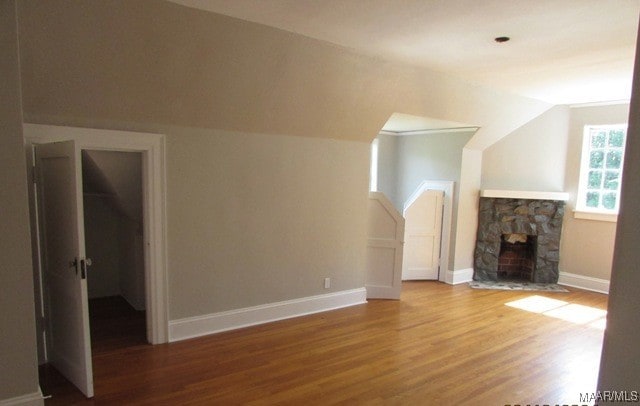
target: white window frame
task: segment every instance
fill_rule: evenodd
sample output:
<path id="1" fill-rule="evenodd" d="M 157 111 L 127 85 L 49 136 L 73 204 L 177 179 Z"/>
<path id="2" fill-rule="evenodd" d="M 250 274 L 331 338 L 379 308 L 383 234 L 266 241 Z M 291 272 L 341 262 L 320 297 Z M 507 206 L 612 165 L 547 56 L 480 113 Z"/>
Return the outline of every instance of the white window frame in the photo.
<path id="1" fill-rule="evenodd" d="M 624 124 L 590 125 L 584 125 L 582 150 L 579 183 L 576 205 L 576 209 L 574 213 L 574 218 L 593 220 L 616 222 L 619 208 L 620 198 L 620 188 L 622 181 L 626 141 L 627 125 L 625 122 Z M 616 192 L 617 196 L 615 209 L 595 208 L 586 206 L 586 198 L 588 190 L 590 154 L 591 149 L 590 140 L 590 132 L 594 130 L 605 129 L 608 131 L 614 129 L 623 129 L 625 132 L 625 140 L 622 149 L 621 170 L 621 175 Z"/>

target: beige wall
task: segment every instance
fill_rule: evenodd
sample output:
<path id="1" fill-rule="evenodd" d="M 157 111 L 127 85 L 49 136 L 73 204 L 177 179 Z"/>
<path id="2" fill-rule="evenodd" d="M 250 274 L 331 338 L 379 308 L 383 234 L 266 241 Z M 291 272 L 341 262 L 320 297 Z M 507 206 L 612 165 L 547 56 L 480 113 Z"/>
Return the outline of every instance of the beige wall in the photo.
<path id="1" fill-rule="evenodd" d="M 551 107 L 544 103 L 474 86 L 443 74 L 360 55 L 344 48 L 275 29 L 162 1 L 79 2 L 67 0 L 22 0 L 19 6 L 25 121 L 36 123 L 153 131 L 169 134 L 167 151 L 168 171 L 168 249 L 171 319 L 318 293 L 316 280 L 322 272 L 336 275 L 335 289 L 363 286 L 363 250 L 354 246 L 358 234 L 364 247 L 364 223 L 360 209 L 366 202 L 370 143 L 393 111 L 473 124 L 482 127 L 471 140 L 474 148 L 482 148 Z M 275 220 L 291 221 L 286 210 L 301 210 L 295 199 L 303 199 L 311 209 L 306 215 L 331 214 L 290 223 L 285 235 L 308 236 L 311 224 L 318 235 L 304 244 L 289 239 L 294 257 L 277 257 Z M 466 163 L 471 181 L 461 180 L 461 194 L 477 200 L 480 159 Z M 268 181 L 280 187 L 278 204 L 273 191 L 246 170 L 256 165 Z M 313 253 L 327 253 L 313 244 L 338 238 L 327 246 L 340 250 L 326 259 Z M 457 231 L 467 239 L 475 237 L 475 222 L 463 222 Z M 313 191 L 318 200 L 311 201 L 311 187 L 301 181 L 302 174 L 324 187 Z M 466 205 L 459 211 L 466 218 L 477 218 L 477 205 Z M 464 244 L 460 254 L 469 263 L 474 245 Z M 312 139 L 326 140 L 319 147 L 323 155 L 312 154 Z M 283 172 L 275 158 L 298 164 Z M 299 136 L 301 140 L 281 142 L 283 134 Z M 260 191 L 268 198 L 262 207 L 255 201 Z M 230 228 L 237 223 L 243 232 L 235 236 Z M 281 145 L 282 151 L 270 149 L 269 144 Z M 306 250 L 311 253 L 304 258 L 296 253 Z M 327 163 L 335 152 L 338 162 Z M 306 161 L 294 161 L 297 156 L 309 157 Z M 237 250 L 251 253 L 242 259 Z M 218 206 L 204 204 L 213 200 Z"/>
<path id="2" fill-rule="evenodd" d="M 565 171 L 569 130 L 570 109 L 566 106 L 556 106 L 520 128 L 483 151 L 482 172 L 482 189 L 549 191 L 563 191 L 565 182 Z"/>
<path id="3" fill-rule="evenodd" d="M 560 271 L 591 277 L 610 280 L 611 267 L 616 229 L 616 223 L 581 219 L 575 219 L 573 213 L 576 206 L 576 200 L 578 188 L 583 132 L 584 126 L 588 124 L 615 124 L 624 123 L 628 121 L 629 104 L 572 108 L 569 131 L 569 136 L 567 152 L 565 182 L 565 190 L 570 193 L 570 199 L 567 203 L 561 243 L 561 258 L 559 266 Z"/>
<path id="4" fill-rule="evenodd" d="M 469 148 L 482 149 L 552 106 L 545 103 L 472 85 L 444 74 L 361 55 L 342 47 L 253 23 L 156 0 L 113 0 L 109 2 L 80 2 L 68 0 L 24 0 L 19 3 L 25 116 L 28 122 L 48 123 L 61 121 L 76 122 L 89 119 L 92 123 L 118 121 L 211 128 L 265 134 L 281 134 L 366 141 L 371 142 L 392 113 L 399 112 L 466 123 L 481 127 Z"/>
<path id="5" fill-rule="evenodd" d="M 628 104 L 614 105 L 580 107 L 556 106 L 484 151 L 482 169 L 482 188 L 488 189 L 538 190 L 545 191 L 564 191 L 569 193 L 570 198 L 566 206 L 565 219 L 563 225 L 559 271 L 590 277 L 609 280 L 613 251 L 616 223 L 579 219 L 574 218 L 579 179 L 583 131 L 584 126 L 588 124 L 611 124 L 627 122 Z"/>
<path id="6" fill-rule="evenodd" d="M 25 98 L 24 105 L 26 120 L 44 122 L 52 118 L 107 120 L 118 120 L 274 134 L 287 134 L 371 141 L 391 112 L 388 103 L 370 103 L 393 88 L 394 81 L 372 81 L 372 77 L 385 77 L 390 64 L 348 52 L 337 46 L 268 27 L 158 0 L 125 0 L 80 2 L 66 0 L 20 1 Z"/>
<path id="7" fill-rule="evenodd" d="M 22 115 L 20 103 L 20 88 L 15 1 L 0 0 L 0 89 L 0 160 L 2 167 L 0 171 L 0 255 L 2 259 L 0 275 L 0 400 L 38 393 L 38 379 L 35 317 L 31 255 L 31 246 L 28 214 L 26 169 L 22 136 Z"/>
<path id="8" fill-rule="evenodd" d="M 323 277 L 332 277 L 332 291 L 364 287 L 364 259 L 366 235 L 366 210 L 361 209 L 367 205 L 369 147 L 368 143 L 285 136 L 269 136 L 205 130 L 172 129 L 167 140 L 167 164 L 170 318 L 174 319 L 331 292 L 323 288 Z"/>
<path id="9" fill-rule="evenodd" d="M 640 197 L 640 125 L 640 46 L 636 51 L 633 88 L 629 119 L 629 128 L 625 154 L 624 173 L 622 184 L 622 196 L 618 227 L 615 243 L 615 247 L 607 320 L 599 376 L 598 391 L 637 391 L 640 386 L 640 346 L 638 346 L 638 330 L 640 310 L 640 275 L 638 264 L 640 264 L 640 217 L 638 213 L 638 204 Z M 597 402 L 603 405 L 619 405 L 621 402 Z"/>

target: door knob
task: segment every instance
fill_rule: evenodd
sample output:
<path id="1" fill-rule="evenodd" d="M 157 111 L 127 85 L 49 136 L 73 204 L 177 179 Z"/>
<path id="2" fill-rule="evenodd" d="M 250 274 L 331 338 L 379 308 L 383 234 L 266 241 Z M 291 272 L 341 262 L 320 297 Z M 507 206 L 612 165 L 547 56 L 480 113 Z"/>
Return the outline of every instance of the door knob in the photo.
<path id="1" fill-rule="evenodd" d="M 86 279 L 87 273 L 87 267 L 92 265 L 92 260 L 89 258 L 85 258 L 87 259 L 82 259 L 80 262 L 81 277 L 82 279 Z"/>

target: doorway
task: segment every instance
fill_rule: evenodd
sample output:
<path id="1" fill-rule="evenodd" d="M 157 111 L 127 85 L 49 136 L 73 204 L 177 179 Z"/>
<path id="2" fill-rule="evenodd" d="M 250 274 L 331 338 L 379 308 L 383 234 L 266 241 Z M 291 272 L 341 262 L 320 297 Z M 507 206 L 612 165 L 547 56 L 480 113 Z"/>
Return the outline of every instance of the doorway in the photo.
<path id="1" fill-rule="evenodd" d="M 92 353 L 96 355 L 105 350 L 125 347 L 146 342 L 144 256 L 142 202 L 142 154 L 137 152 L 82 150 L 82 177 L 86 256 L 91 259 L 92 264 L 87 275 L 87 283 Z"/>
<path id="2" fill-rule="evenodd" d="M 430 191 L 437 192 L 441 196 L 440 201 L 434 206 L 432 201 L 431 207 L 434 214 L 430 219 L 435 220 L 435 213 L 439 214 L 439 226 L 435 226 L 436 230 L 439 235 L 433 243 L 438 246 L 434 251 L 432 246 L 432 256 L 438 260 L 435 265 L 438 269 L 436 273 L 426 277 L 417 277 L 410 275 L 414 272 L 407 272 L 405 275 L 405 270 L 415 265 L 403 260 L 403 279 L 434 279 L 443 282 L 450 283 L 450 273 L 449 269 L 450 255 L 450 248 L 453 220 L 454 187 L 455 183 L 453 181 L 431 180 L 424 180 L 420 184 L 414 191 L 404 205 L 403 215 L 408 216 L 411 207 L 417 208 L 416 202 L 421 201 L 426 204 L 430 199 L 424 194 Z M 405 232 L 413 233 L 417 230 L 419 231 L 426 226 L 419 221 L 416 223 L 414 220 L 407 217 Z M 405 251 L 411 249 L 411 243 L 408 244 L 408 236 L 405 236 Z M 428 210 L 424 207 L 417 211 L 422 214 Z M 418 219 L 427 220 L 429 219 L 421 214 Z M 424 247 L 420 248 L 414 248 L 420 252 L 424 252 Z M 419 237 L 413 243 L 418 244 Z M 436 206 L 441 206 L 434 212 Z M 435 222 L 432 222 L 432 228 L 433 230 Z M 425 233 L 417 232 L 417 235 Z M 415 266 L 417 268 L 421 268 L 421 266 Z M 425 207 L 429 207 L 428 203 Z"/>
<path id="3" fill-rule="evenodd" d="M 439 280 L 441 251 L 440 252 L 442 228 L 444 192 L 440 190 L 425 190 L 404 210 L 405 224 L 405 246 L 402 267 L 402 280 Z"/>
<path id="4" fill-rule="evenodd" d="M 138 168 L 142 186 L 137 188 L 143 192 L 138 196 L 142 206 L 139 226 L 129 225 L 133 232 L 129 234 L 133 244 L 143 249 L 129 259 L 135 268 L 142 268 L 143 272 L 135 274 L 126 294 L 130 298 L 125 300 L 130 307 L 134 305 L 144 308 L 143 318 L 144 326 L 140 331 L 147 333 L 143 340 L 153 344 L 168 342 L 168 319 L 167 308 L 165 243 L 164 139 L 163 135 L 118 131 L 90 129 L 55 126 L 24 124 L 25 144 L 30 174 L 35 181 L 33 146 L 37 144 L 47 144 L 64 141 L 74 141 L 77 148 L 77 163 L 81 158 L 81 151 L 95 151 L 99 155 L 103 152 L 132 153 L 140 164 Z M 34 187 L 29 190 L 30 209 L 32 222 L 32 241 L 34 256 L 35 299 L 37 312 L 39 364 L 44 364 L 47 360 L 45 327 L 47 320 L 43 298 L 43 284 L 38 225 L 38 216 L 35 203 L 36 199 L 36 189 L 34 181 Z M 86 197 L 95 200 L 103 191 L 93 189 L 93 196 Z M 111 205 L 111 210 L 116 212 L 122 208 L 115 208 Z M 134 295 L 136 289 L 144 294 Z M 85 240 L 83 228 L 82 233 L 83 244 Z M 98 283 L 99 290 L 105 285 Z M 79 255 L 84 255 L 84 246 Z M 85 296 L 88 290 L 85 283 Z M 81 196 L 80 201 L 86 200 Z"/>

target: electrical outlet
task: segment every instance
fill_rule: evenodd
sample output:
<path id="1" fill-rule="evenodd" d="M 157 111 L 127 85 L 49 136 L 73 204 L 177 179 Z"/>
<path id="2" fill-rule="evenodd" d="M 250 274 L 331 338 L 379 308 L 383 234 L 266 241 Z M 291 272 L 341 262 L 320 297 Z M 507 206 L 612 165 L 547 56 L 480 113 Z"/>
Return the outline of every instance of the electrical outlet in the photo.
<path id="1" fill-rule="evenodd" d="M 329 289 L 331 286 L 331 278 L 327 277 L 328 278 L 324 278 L 324 287 L 325 289 Z"/>

